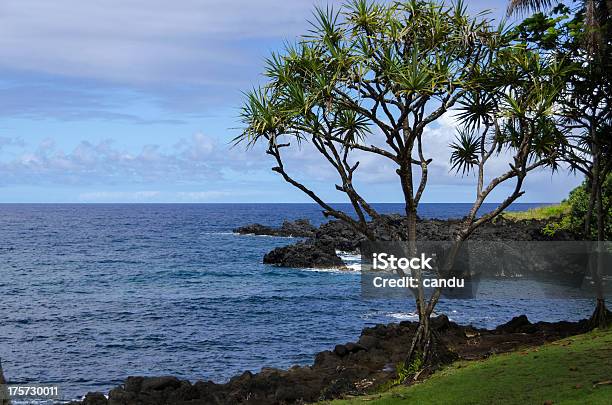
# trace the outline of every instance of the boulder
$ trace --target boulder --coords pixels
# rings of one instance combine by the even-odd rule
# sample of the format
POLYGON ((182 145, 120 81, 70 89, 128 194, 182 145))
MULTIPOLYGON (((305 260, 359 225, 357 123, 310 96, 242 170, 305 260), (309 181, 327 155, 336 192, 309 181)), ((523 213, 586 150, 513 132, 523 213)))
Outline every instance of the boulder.
POLYGON ((159 377, 153 377, 145 378, 142 382, 141 386, 141 390, 146 392, 149 391, 160 391, 169 388, 174 389, 178 388, 181 384, 181 382, 178 378, 170 376, 163 376, 159 377))
POLYGON ((108 399, 102 393, 98 392, 91 392, 86 394, 84 399, 83 400, 83 405, 107 405, 108 403, 108 399))
POLYGON ((528 327, 532 326, 532 323, 528 319, 526 315, 521 315, 511 319, 511 320, 504 324, 500 325, 496 328, 496 331, 507 333, 517 333, 528 327))
POLYGON ((281 267, 304 268, 340 268, 344 267, 344 263, 336 253, 335 247, 322 243, 300 242, 296 244, 276 248, 264 256, 263 263, 276 265, 281 267))

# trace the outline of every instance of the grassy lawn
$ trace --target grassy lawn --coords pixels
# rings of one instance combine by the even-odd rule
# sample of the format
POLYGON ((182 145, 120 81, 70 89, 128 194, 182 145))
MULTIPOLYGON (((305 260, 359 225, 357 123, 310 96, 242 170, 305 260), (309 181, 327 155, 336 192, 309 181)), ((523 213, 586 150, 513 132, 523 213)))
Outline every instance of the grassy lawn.
POLYGON ((536 219, 540 220, 552 218, 558 218, 568 213, 570 209, 570 204, 566 202, 561 202, 563 203, 558 204, 540 207, 529 209, 525 211, 509 212, 505 212, 502 214, 504 218, 514 220, 521 220, 536 219))
POLYGON ((336 405, 349 404, 395 405, 400 404, 559 404, 612 404, 612 329, 604 332, 598 331, 569 338, 539 347, 517 352, 493 356, 483 361, 458 362, 435 374, 424 382, 411 387, 401 386, 380 394, 324 403, 336 405), (594 383, 608 381, 608 384, 594 386, 594 383))

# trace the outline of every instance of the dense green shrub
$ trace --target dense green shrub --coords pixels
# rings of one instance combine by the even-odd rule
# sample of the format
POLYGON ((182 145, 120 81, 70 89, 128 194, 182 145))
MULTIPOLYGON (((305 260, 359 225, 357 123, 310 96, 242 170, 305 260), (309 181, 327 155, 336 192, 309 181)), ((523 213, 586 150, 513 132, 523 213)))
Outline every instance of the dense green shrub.
MULTIPOLYGON (((590 190, 590 186, 586 181, 570 192, 569 197, 561 204, 569 206, 567 212, 558 219, 551 222, 542 230, 546 235, 552 235, 561 230, 567 230, 584 236, 584 224, 588 209, 590 190)), ((612 240, 612 175, 609 175, 603 185, 603 198, 605 233, 605 240, 612 240)), ((590 239, 597 239, 597 222, 596 213, 594 209, 591 220, 592 227, 590 239)))

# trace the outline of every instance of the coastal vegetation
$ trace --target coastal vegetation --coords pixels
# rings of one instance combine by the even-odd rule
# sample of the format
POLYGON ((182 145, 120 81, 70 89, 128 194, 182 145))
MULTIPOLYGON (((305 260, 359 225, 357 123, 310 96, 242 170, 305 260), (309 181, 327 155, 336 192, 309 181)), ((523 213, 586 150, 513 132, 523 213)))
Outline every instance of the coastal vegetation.
POLYGON ((546 205, 534 208, 531 208, 525 211, 508 211, 503 213, 503 218, 516 221, 529 220, 551 220, 560 219, 570 213, 571 208, 569 203, 566 201, 562 201, 561 203, 557 204, 546 205))
MULTIPOLYGON (((311 30, 296 42, 269 57, 265 71, 266 83, 246 94, 241 113, 243 131, 234 141, 254 151, 261 144, 274 163, 272 171, 313 200, 332 221, 315 228, 307 221, 286 222, 278 229, 256 224, 236 229, 237 233, 304 237, 298 243, 274 249, 264 257, 264 263, 298 267, 342 266, 337 250, 354 252, 361 240, 403 241, 412 255, 419 239, 455 242, 442 269, 448 272, 463 241, 574 241, 578 239, 604 241, 609 220, 610 125, 607 9, 599 2, 590 1, 534 14, 515 27, 495 25, 483 14, 470 16, 463 2, 450 4, 411 0, 386 3, 354 0, 337 9, 316 8, 311 30), (459 220, 418 219, 417 210, 430 180, 429 131, 446 113, 458 121, 456 139, 448 146, 451 170, 459 175, 474 175, 475 196, 467 216, 459 220), (525 179, 534 170, 558 171, 562 167, 584 175, 586 181, 561 204, 516 215, 504 211, 525 194, 525 179), (360 180, 367 158, 391 166, 404 200, 402 215, 383 215, 364 196, 360 180), (352 213, 338 209, 300 172, 291 171, 293 157, 310 147, 338 180, 328 185, 350 203, 352 213), (492 210, 480 215, 482 206, 492 194, 509 190, 492 210), (505 163, 492 170, 492 161, 505 163)), ((418 322, 407 321, 365 328, 358 340, 317 353, 313 364, 284 370, 265 368, 255 373, 248 371, 221 384, 208 381, 191 382, 172 377, 132 377, 105 396, 90 394, 82 403, 177 403, 262 404, 301 403, 377 393, 336 403, 547 403, 603 403, 609 396, 610 331, 604 330, 609 318, 601 288, 591 321, 530 323, 525 314, 491 330, 456 324, 443 314, 433 317, 441 292, 439 288, 427 297, 421 283, 412 291, 418 322)), ((602 265, 600 260, 592 279, 601 287, 602 265)), ((542 6, 548 2, 515 2, 511 7, 542 6)), ((418 267, 409 276, 422 279, 418 267)))
MULTIPOLYGON (((508 211, 503 213, 503 218, 514 221, 531 220, 546 221, 546 224, 541 231, 546 235, 552 236, 559 231, 567 231, 580 236, 585 239, 596 240, 598 236, 596 230, 592 229, 589 235, 585 235, 585 220, 587 216, 590 196, 590 188, 588 182, 584 181, 583 183, 571 191, 568 197, 558 204, 547 205, 530 209, 525 211, 508 211)), ((612 175, 608 175, 607 179, 602 183, 602 202, 605 209, 604 214, 605 218, 612 218, 612 175)), ((604 231, 604 240, 612 240, 612 223, 606 220, 604 231)), ((593 217, 592 211, 590 216, 593 217)))
MULTIPOLYGON (((584 175, 588 198, 583 221, 583 234, 587 239, 602 242, 606 240, 607 223, 610 219, 604 193, 605 184, 612 169, 612 114, 610 106, 612 79, 612 27, 611 22, 612 4, 606 0, 586 0, 578 2, 571 2, 570 7, 560 2, 547 13, 539 12, 524 20, 517 28, 517 33, 527 46, 544 55, 548 55, 568 65, 570 70, 565 79, 562 95, 555 101, 556 113, 560 118, 559 125, 568 131, 566 137, 567 141, 561 160, 574 171, 584 175)), ((596 306, 591 319, 593 326, 605 327, 609 322, 602 285, 604 274, 603 256, 605 245, 601 242, 596 246, 598 262, 591 275, 597 286, 597 297, 596 306)), ((552 1, 516 0, 511 2, 509 12, 518 8, 535 10, 550 9, 552 1)))

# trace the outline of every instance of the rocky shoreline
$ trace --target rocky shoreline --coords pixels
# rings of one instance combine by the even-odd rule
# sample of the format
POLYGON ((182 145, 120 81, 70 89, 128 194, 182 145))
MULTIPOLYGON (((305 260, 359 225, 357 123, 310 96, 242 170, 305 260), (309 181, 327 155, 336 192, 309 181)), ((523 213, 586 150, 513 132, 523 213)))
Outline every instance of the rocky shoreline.
MULTIPOLYGON (((316 228, 306 218, 294 221, 285 221, 281 227, 271 227, 259 224, 254 224, 234 229, 235 233, 243 235, 248 234, 275 236, 289 236, 300 237, 304 239, 288 245, 275 248, 263 257, 263 263, 282 267, 299 268, 325 268, 344 267, 343 263, 336 251, 358 253, 360 243, 366 239, 342 221, 332 220, 316 228)), ((531 220, 515 221, 507 220, 502 217, 494 222, 485 224, 470 236, 470 241, 570 241, 580 240, 578 236, 565 231, 559 232, 552 236, 546 236, 541 232, 547 221, 531 220)), ((419 219, 417 223, 417 234, 420 241, 444 241, 451 240, 462 220, 419 219)), ((407 229, 406 218, 398 215, 387 215, 382 217, 384 222, 370 222, 378 241, 391 241, 387 228, 391 227, 397 229, 407 229)))
MULTIPOLYGON (((277 405, 300 404, 368 393, 387 386, 397 378, 396 366, 405 358, 418 323, 407 321, 364 328, 358 341, 337 345, 334 349, 318 353, 312 366, 295 366, 287 370, 264 368, 259 373, 246 372, 234 377, 224 384, 218 384, 211 381, 200 381, 193 383, 170 376, 150 377, 128 377, 124 384, 111 390, 106 397, 103 393, 88 393, 82 401, 71 403, 75 405, 131 405, 135 404, 158 405, 166 404, 215 405, 277 405)), ((531 323, 525 315, 514 318, 507 323, 491 330, 459 325, 442 315, 432 320, 433 328, 448 350, 444 358, 448 362, 458 359, 470 360, 485 358, 490 355, 542 344, 588 331, 588 321, 551 323, 545 322, 531 323)), ((419 375, 419 379, 425 378, 429 370, 419 375)))

